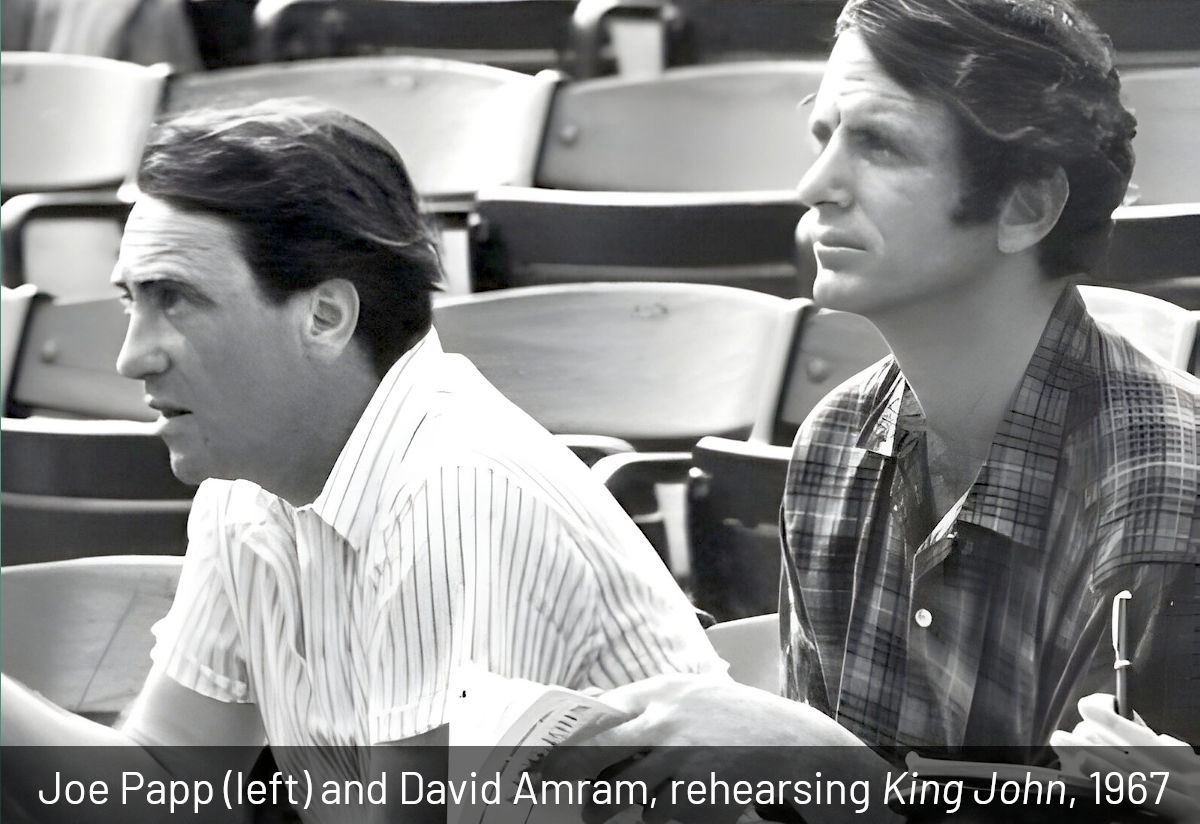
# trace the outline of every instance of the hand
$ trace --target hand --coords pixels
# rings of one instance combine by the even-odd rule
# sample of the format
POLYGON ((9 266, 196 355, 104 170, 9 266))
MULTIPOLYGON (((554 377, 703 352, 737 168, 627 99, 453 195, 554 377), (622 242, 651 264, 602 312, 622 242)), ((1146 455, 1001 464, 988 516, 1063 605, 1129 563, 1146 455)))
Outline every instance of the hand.
MULTIPOLYGON (((1094 772, 1148 773, 1168 771, 1167 785, 1161 800, 1153 809, 1168 820, 1182 824, 1200 824, 1200 759, 1188 744, 1170 736, 1154 733, 1139 717, 1132 720, 1123 718, 1115 712, 1113 695, 1098 693, 1080 699, 1078 706, 1082 721, 1070 732, 1060 730, 1051 734, 1050 743, 1058 754, 1065 771, 1087 776, 1094 772)), ((1147 807, 1151 805, 1158 789, 1156 784, 1147 807)))
MULTIPOLYGON (((731 824, 747 805, 706 798, 698 804, 688 797, 689 781, 710 787, 713 777, 726 783, 811 780, 819 770, 824 780, 844 775, 846 781, 863 778, 876 785, 888 765, 832 719, 813 708, 721 677, 665 674, 613 690, 602 696, 606 702, 636 717, 584 741, 568 740, 571 747, 553 750, 538 766, 543 780, 599 779, 643 782, 653 797, 642 811, 645 824, 659 824, 671 820, 694 824, 731 824), (804 748, 813 745, 839 748, 815 750, 804 748)), ((850 806, 841 810, 829 805, 804 809, 806 821, 866 820, 850 806)), ((583 819, 590 824, 599 824, 619 812, 618 808, 587 804, 583 819)))

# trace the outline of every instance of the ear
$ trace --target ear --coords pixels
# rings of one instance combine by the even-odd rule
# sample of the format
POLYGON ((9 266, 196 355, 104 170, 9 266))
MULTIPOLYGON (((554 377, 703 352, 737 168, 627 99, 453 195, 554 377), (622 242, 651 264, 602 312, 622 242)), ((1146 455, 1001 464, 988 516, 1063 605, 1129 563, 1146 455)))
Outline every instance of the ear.
POLYGON ((350 342, 357 326, 360 304, 356 287, 346 279, 337 278, 324 281, 308 291, 304 307, 303 328, 302 332, 306 348, 323 359, 335 360, 350 342))
POLYGON ((1004 201, 1000 211, 998 229, 998 249, 1005 253, 1017 253, 1033 247, 1048 235, 1058 221, 1069 194, 1069 185, 1065 172, 1061 166, 1056 166, 1053 172, 1040 178, 1017 183, 1004 201))

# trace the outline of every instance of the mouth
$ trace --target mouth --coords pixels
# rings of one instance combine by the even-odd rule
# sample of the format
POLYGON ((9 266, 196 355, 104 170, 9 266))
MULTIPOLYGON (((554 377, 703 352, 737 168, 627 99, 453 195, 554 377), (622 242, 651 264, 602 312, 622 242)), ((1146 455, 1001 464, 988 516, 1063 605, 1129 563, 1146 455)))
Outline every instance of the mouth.
POLYGON ((819 247, 827 249, 836 250, 864 251, 864 248, 853 240, 845 236, 831 234, 827 234, 815 238, 814 247, 819 247))
POLYGON ((153 398, 147 398, 147 402, 148 406, 158 412, 163 419, 170 420, 184 415, 191 414, 191 410, 181 407, 153 398))

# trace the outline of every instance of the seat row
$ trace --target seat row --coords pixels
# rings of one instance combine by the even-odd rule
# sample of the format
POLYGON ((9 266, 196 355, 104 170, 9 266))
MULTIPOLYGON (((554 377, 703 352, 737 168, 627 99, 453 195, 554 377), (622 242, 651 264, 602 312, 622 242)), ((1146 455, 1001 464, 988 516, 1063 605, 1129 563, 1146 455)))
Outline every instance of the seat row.
MULTIPOLYGON (((696 602, 723 620, 708 632, 735 679, 767 689, 778 688, 777 617, 772 614, 778 583, 779 554, 776 521, 789 449, 784 445, 805 409, 832 385, 880 355, 884 344, 872 327, 858 316, 816 309, 805 300, 789 301, 717 287, 604 285, 539 288, 452 299, 439 306, 438 321, 448 341, 478 320, 473 313, 486 309, 489 320, 509 317, 522 327, 539 318, 558 318, 563 301, 578 299, 590 304, 580 318, 604 317, 605 334, 626 337, 635 329, 654 329, 661 347, 680 335, 701 323, 712 347, 729 345, 729 361, 718 364, 729 382, 714 388, 711 376, 659 372, 658 348, 639 351, 639 365, 622 377, 648 394, 633 416, 634 430, 660 439, 662 431, 635 423, 661 398, 663 384, 673 391, 702 383, 707 405, 729 399, 740 409, 722 422, 710 418, 704 426, 746 425, 744 408, 756 408, 746 439, 703 437, 689 455, 688 506, 693 552, 686 581, 696 602), (721 314, 703 309, 711 298, 737 309, 733 328, 721 327, 721 314), (738 403, 754 394, 735 377, 749 372, 744 384, 763 380, 753 404, 738 403), (741 340, 723 341, 721 335, 751 329, 758 333, 741 340)), ((93 437, 103 440, 112 422, 44 422, 44 427, 3 419, 3 540, 5 567, 0 575, 3 669, 68 709, 111 724, 136 694, 149 666, 150 628, 170 607, 182 559, 149 554, 75 558, 74 547, 42 543, 34 564, 12 565, 10 480, 28 478, 37 465, 12 466, 13 454, 24 455, 24 437, 68 438, 96 427, 93 437)), ((1145 297, 1092 288, 1083 295, 1094 315, 1134 336, 1142 347, 1177 364, 1188 358, 1195 373, 1200 355, 1196 334, 1200 316, 1145 297)), ((165 454, 154 460, 123 447, 103 456, 78 445, 51 447, 42 456, 84 455, 84 468, 109 475, 83 483, 143 483, 157 471, 163 489, 165 454)), ((553 356, 555 338, 529 339, 490 321, 484 343, 495 358, 490 362, 475 352, 481 366, 500 385, 520 374, 513 364, 536 346, 543 357, 553 356), (514 348, 501 357, 493 350, 506 344, 514 348)), ((542 391, 552 398, 557 388, 594 405, 615 375, 584 369, 579 359, 598 355, 596 330, 586 325, 584 345, 567 345, 575 368, 562 387, 554 374, 542 391)), ((140 534, 147 524, 143 501, 115 508, 128 538, 140 534)), ((168 541, 150 551, 180 551, 183 513, 178 513, 175 544, 168 541)), ((40 512, 43 525, 69 512, 69 501, 40 512)), ((547 414, 532 392, 522 398, 536 414, 547 414)), ((619 452, 596 463, 622 462, 631 453, 619 452)), ((11 302, 5 302, 4 330, 9 333, 11 302)), ((103 529, 90 529, 81 536, 102 539, 103 529)), ((134 439, 158 441, 148 434, 129 431, 134 439)), ((581 332, 572 315, 571 336, 581 332)), ((712 357, 711 347, 697 357, 712 357)))
MULTIPOLYGON (((681 65, 767 57, 793 57, 825 54, 842 0, 779 0, 751 3, 740 0, 420 0, 259 0, 251 17, 246 0, 193 0, 191 18, 203 42, 210 40, 210 64, 404 52, 474 60, 527 71, 553 67, 583 78, 650 65, 681 65), (223 5, 224 19, 219 27, 212 26, 223 5), (204 14, 206 5, 216 9, 204 14)), ((1200 15, 1191 0, 1158 0, 1150 7, 1139 0, 1090 0, 1087 10, 1112 37, 1122 64, 1177 63, 1200 55, 1200 15)))
MULTIPOLYGON (((486 66, 410 57, 381 57, 304 61, 174 76, 114 61, 6 52, 2 158, 5 285, 32 282, 55 294, 91 296, 104 287, 119 238, 123 206, 112 190, 133 173, 145 131, 154 116, 208 104, 250 102, 305 94, 369 121, 399 148, 431 213, 440 221, 451 292, 569 280, 632 279, 704 280, 747 286, 785 296, 804 296, 812 276, 811 258, 793 251, 792 228, 803 210, 792 189, 813 157, 802 102, 819 84, 822 66, 819 61, 764 61, 673 69, 653 78, 568 81, 556 74, 530 76, 486 66)), ((1141 122, 1136 143, 1139 161, 1129 199, 1141 205, 1200 203, 1200 171, 1189 160, 1199 150, 1200 68, 1147 69, 1129 74, 1125 86, 1141 122)), ((1188 274, 1182 263, 1198 259, 1175 240, 1194 209, 1174 206, 1168 213, 1140 211, 1129 255, 1153 254, 1151 271, 1120 264, 1112 274, 1119 283, 1156 281, 1188 274)), ((1187 303, 1174 283, 1165 296, 1187 303)))
MULTIPOLYGON (((592 465, 682 578, 691 576, 702 605, 723 616, 745 614, 748 607, 720 601, 727 581, 744 582, 736 596, 761 607, 761 593, 748 595, 764 569, 757 561, 740 574, 714 572, 707 592, 703 571, 746 562, 755 552, 730 553, 728 547, 748 544, 773 555, 775 518, 788 446, 805 415, 829 390, 888 352, 876 329, 859 316, 816 309, 808 299, 784 299, 728 286, 661 283, 599 283, 530 287, 438 299, 433 318, 446 350, 466 354, 489 380, 592 465), (657 487, 686 481, 692 479, 690 545, 672 553, 657 487), (705 516, 710 500, 718 501, 716 514, 705 516)), ((5 292, 5 387, 8 393, 3 424, 2 560, 5 564, 117 552, 181 552, 190 489, 174 480, 137 382, 117 376, 114 365, 126 325, 115 297, 78 303, 5 292)), ((1196 333, 1199 314, 1135 292, 1085 286, 1088 307, 1162 360, 1200 372, 1196 333)))
MULTIPOLYGON (((310 60, 180 74, 106 59, 8 51, 4 55, 2 194, 114 185, 132 176, 146 129, 153 118, 200 106, 303 96, 335 106, 371 124, 401 151, 419 190, 432 200, 462 199, 492 184, 607 191, 747 191, 792 189, 815 155, 804 106, 823 75, 823 60, 762 60, 674 69, 651 77, 616 77, 577 81, 551 71, 534 76, 463 62, 401 56, 310 60)), ((1135 146, 1139 160, 1130 202, 1159 204, 1200 201, 1200 183, 1187 160, 1196 154, 1200 115, 1200 60, 1191 66, 1130 69, 1123 77, 1125 99, 1140 120, 1135 146)))

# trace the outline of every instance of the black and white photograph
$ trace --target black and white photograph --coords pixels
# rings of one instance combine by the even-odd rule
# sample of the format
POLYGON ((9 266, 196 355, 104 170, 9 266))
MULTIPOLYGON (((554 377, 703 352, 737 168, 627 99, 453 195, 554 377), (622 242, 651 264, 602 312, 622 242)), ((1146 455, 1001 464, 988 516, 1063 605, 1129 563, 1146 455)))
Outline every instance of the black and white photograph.
POLYGON ((829 824, 849 823, 1200 824, 1200 0, 0 0, 0 395, 0 815, 7 824, 186 821, 264 824, 829 824))

